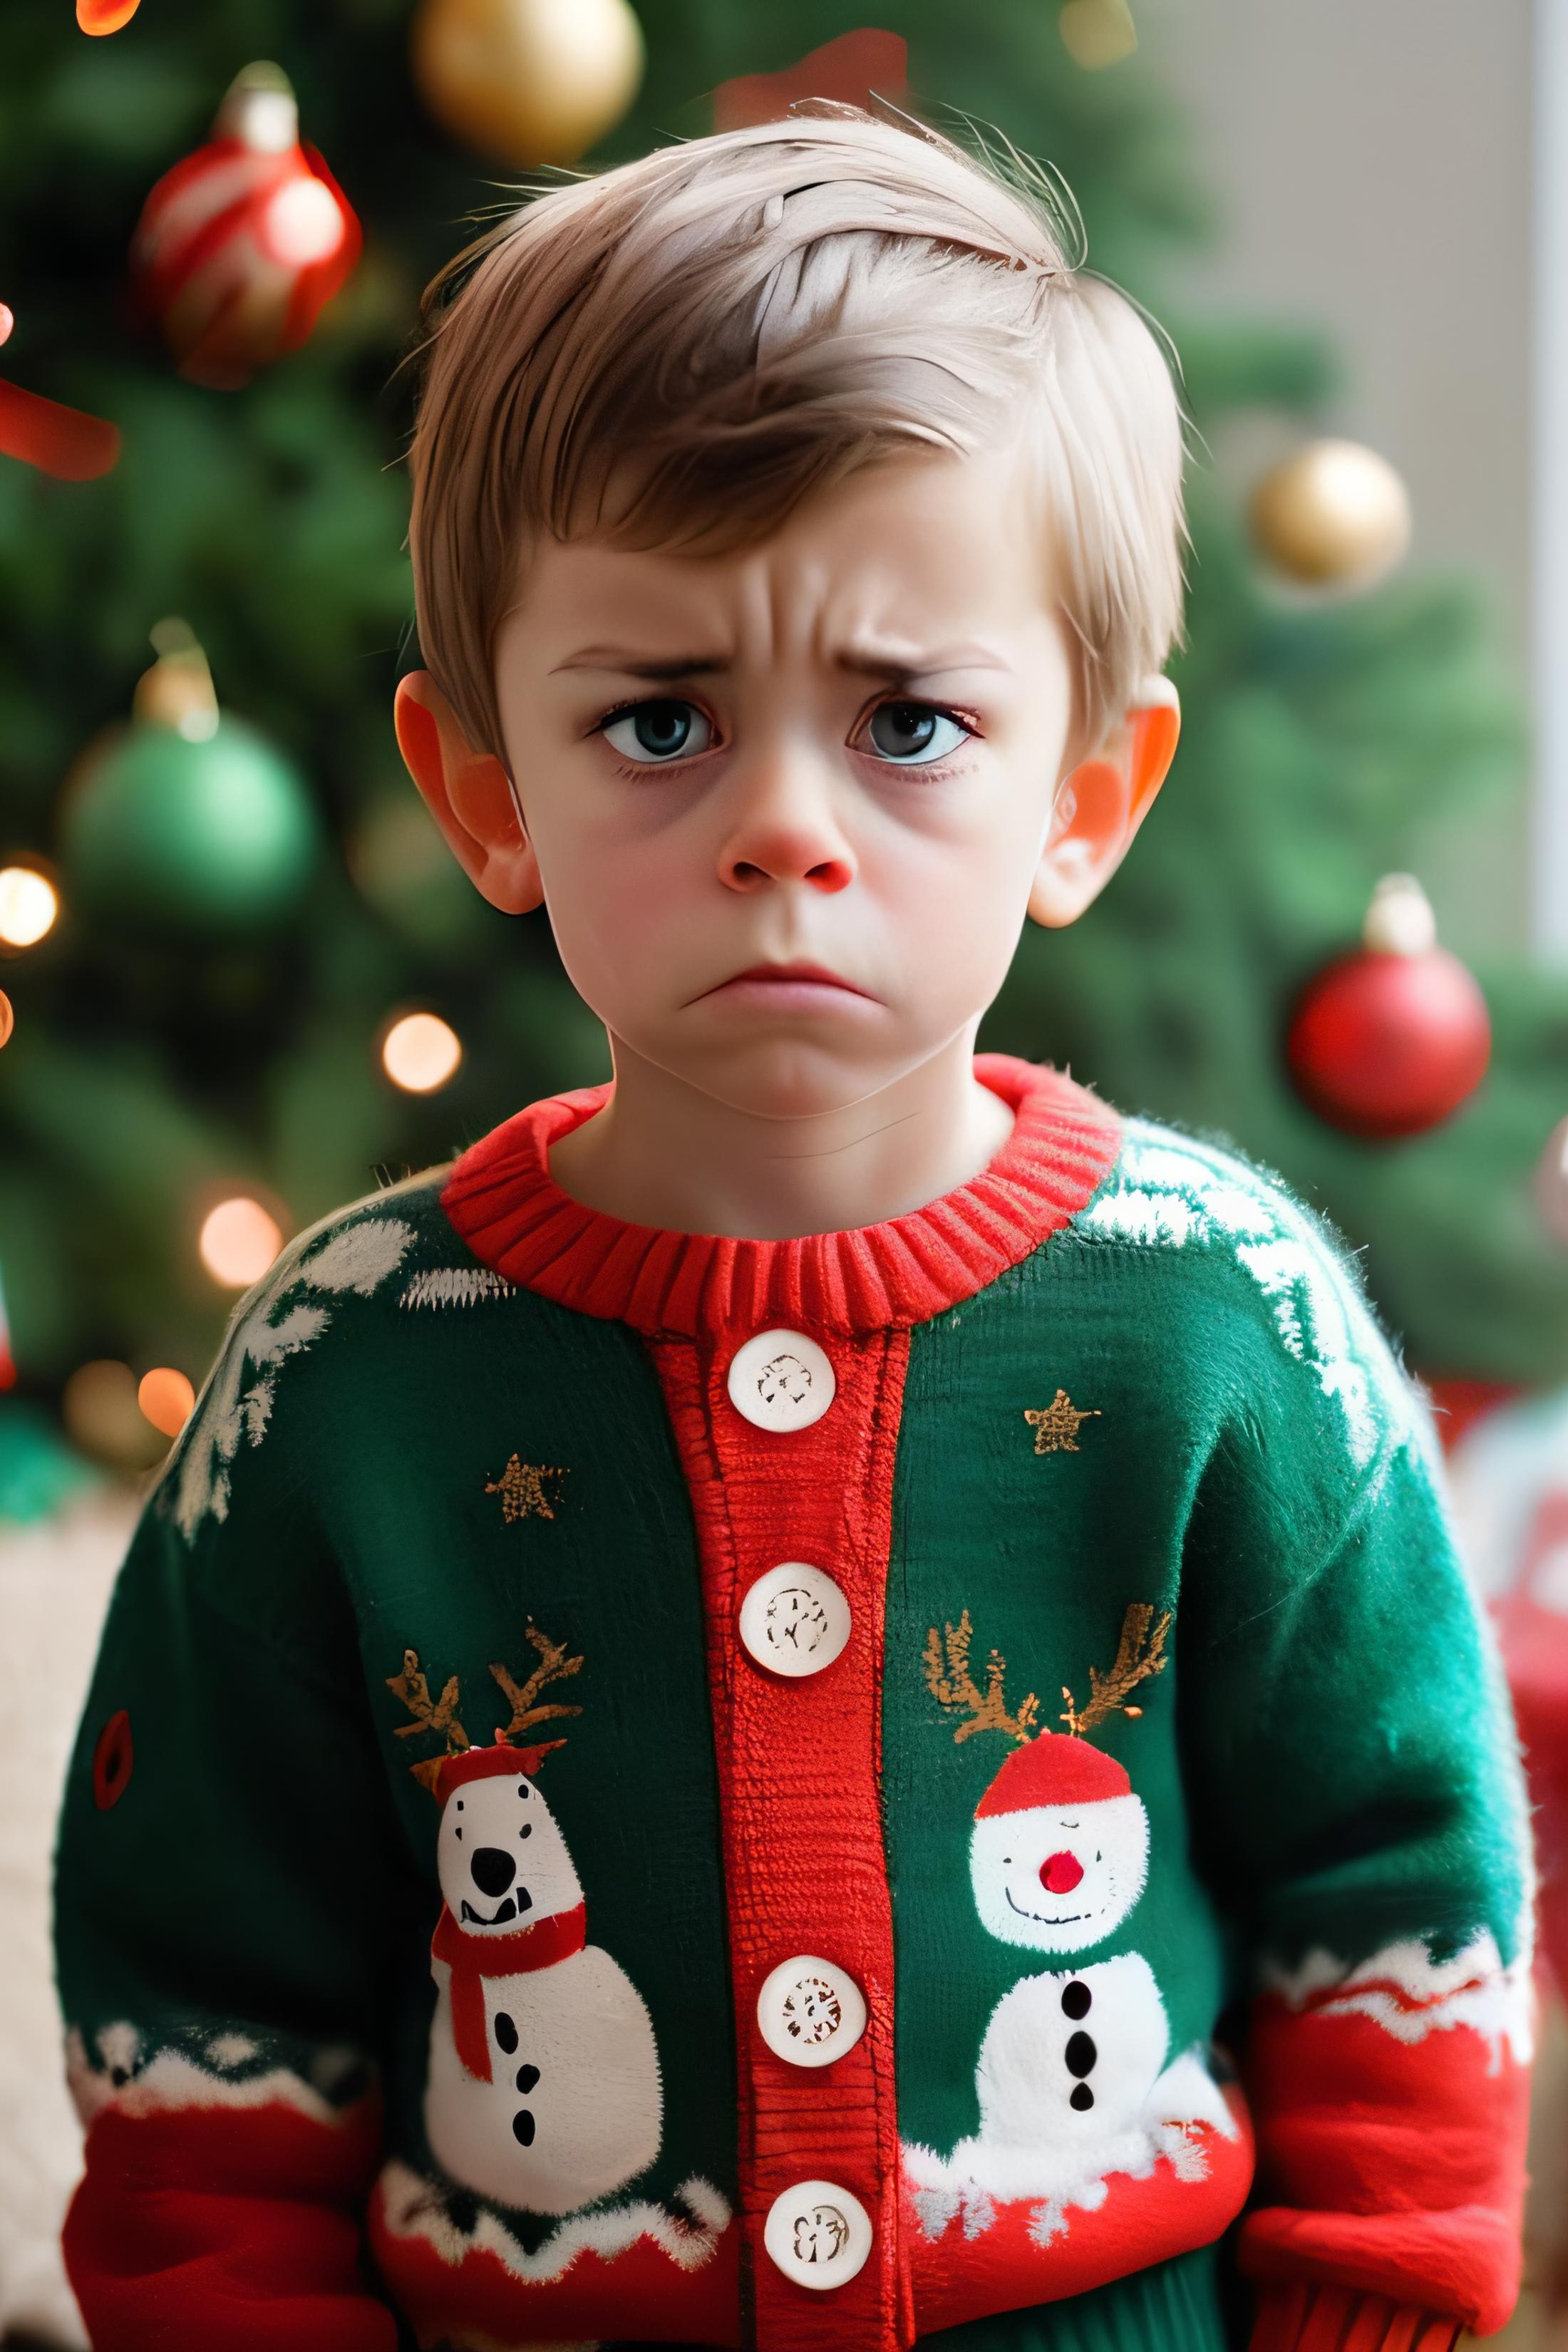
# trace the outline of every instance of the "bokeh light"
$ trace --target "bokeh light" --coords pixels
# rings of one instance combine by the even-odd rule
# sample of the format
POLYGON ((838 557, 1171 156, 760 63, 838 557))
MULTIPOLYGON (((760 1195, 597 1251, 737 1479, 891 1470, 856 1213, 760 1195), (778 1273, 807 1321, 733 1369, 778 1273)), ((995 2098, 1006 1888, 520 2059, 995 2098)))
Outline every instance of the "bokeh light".
POLYGON ((206 1215, 201 1228, 198 1245, 203 1265, 216 1281, 226 1287, 243 1288, 261 1278, 275 1259, 284 1238, 276 1221, 260 1202, 248 1195, 237 1195, 219 1202, 206 1215))
POLYGON ((449 1082, 462 1060, 462 1045, 455 1031, 438 1016, 426 1013, 416 1013, 395 1019, 384 1036, 381 1051, 383 1067, 393 1083, 403 1090, 415 1093, 430 1093, 449 1082))
POLYGON ((63 1423, 73 1443, 90 1458, 125 1470, 150 1467, 163 1451, 163 1439, 149 1424, 138 1403, 136 1378, 128 1365, 116 1360, 94 1360, 79 1365, 65 1384, 61 1403, 63 1423))
POLYGON ((184 1373, 173 1367, 157 1367, 144 1374, 137 1388, 137 1402, 142 1413, 156 1431, 172 1439, 180 1433, 195 1403, 194 1385, 184 1373))
POLYGON ((46 877, 32 866, 13 866, 0 868, 0 944, 19 949, 32 946, 47 935, 58 918, 59 904, 57 891, 46 877))
POLYGON ((344 225, 339 206, 330 189, 315 177, 300 177, 289 181, 280 187, 266 207, 262 235, 275 259, 292 268, 316 264, 337 251, 343 239, 344 225))

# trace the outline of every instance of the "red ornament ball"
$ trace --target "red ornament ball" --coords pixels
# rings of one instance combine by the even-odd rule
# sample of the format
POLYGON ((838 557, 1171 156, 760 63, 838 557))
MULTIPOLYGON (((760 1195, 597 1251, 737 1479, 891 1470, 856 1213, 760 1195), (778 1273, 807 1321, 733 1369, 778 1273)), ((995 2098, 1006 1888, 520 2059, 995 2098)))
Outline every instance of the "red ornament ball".
POLYGON ((258 64, 240 74, 219 109, 212 141, 167 172, 146 200, 132 247, 132 278, 138 302, 161 329, 183 375, 213 388, 232 389, 308 340, 325 304, 341 289, 357 260, 363 241, 359 223, 319 153, 299 142, 297 105, 287 79, 275 67, 258 64))
POLYGON ((1297 1005, 1288 1037, 1288 1064, 1299 1092, 1321 1118, 1343 1130, 1370 1139, 1389 1140, 1426 1131, 1451 1116, 1479 1086, 1490 1060, 1490 1024, 1484 995, 1467 966, 1437 944, 1430 907, 1413 877, 1395 875, 1380 883, 1368 915, 1362 949, 1331 963, 1309 984, 1297 1005))

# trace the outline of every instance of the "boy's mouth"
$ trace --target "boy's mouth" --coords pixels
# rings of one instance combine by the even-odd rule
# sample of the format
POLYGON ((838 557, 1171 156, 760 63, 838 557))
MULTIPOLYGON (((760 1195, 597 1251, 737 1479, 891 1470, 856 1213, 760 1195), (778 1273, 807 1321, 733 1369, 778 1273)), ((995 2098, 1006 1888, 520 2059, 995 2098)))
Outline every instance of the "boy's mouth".
POLYGON ((829 992, 871 1003, 868 992, 823 966, 805 961, 795 961, 783 963, 752 965, 706 992, 710 997, 731 992, 765 992, 778 1002, 806 1002, 829 992))

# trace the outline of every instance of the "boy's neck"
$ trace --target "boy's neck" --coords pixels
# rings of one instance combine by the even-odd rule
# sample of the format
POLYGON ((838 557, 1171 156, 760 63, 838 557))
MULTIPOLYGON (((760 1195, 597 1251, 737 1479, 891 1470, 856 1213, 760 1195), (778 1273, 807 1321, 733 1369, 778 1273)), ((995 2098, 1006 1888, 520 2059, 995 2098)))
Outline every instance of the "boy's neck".
POLYGON ((791 1118, 764 1118, 731 1108, 647 1061, 613 1038, 616 1087, 605 1108, 558 1141, 550 1151, 551 1172, 563 1190, 585 1207, 648 1227, 752 1239, 786 1239, 869 1225, 917 1210, 972 1180, 996 1157, 1008 1137, 1014 1114, 973 1072, 973 1031, 966 1031, 931 1060, 845 1109, 791 1118))

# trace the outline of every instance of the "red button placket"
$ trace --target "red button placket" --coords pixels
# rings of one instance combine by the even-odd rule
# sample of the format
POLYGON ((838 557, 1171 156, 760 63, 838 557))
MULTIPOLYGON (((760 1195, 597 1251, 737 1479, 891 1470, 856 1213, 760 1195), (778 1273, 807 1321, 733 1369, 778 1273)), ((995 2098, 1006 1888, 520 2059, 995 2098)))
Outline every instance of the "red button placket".
POLYGON ((880 1811, 880 1696, 894 1457, 908 1353, 907 1332, 883 1329, 860 1339, 800 1328, 827 1351, 837 1384, 832 1406, 807 1428, 757 1428, 731 1402, 725 1378, 735 1351, 756 1334, 755 1323, 702 1338, 650 1339, 691 1496, 699 1541, 724 1845, 740 2093, 739 2163, 752 2327, 758 2352, 895 2352, 913 2340, 912 2304, 900 2242, 891 1915, 880 1811), (768 1672, 749 1655, 738 1630, 741 1604, 755 1579, 788 1560, 817 1568, 837 1582, 852 1612, 849 1637, 840 1655, 818 1673, 786 1678, 768 1672), (867 2031, 840 2059, 821 2067, 795 2066, 769 2049, 757 2022, 757 1993, 773 1969, 795 1954, 819 1955, 853 1978, 868 2003, 867 2031), (873 2224, 871 2254, 855 2278, 819 2293, 799 2285, 763 2250, 763 2227, 776 2199, 808 2179, 836 2183, 863 2205, 873 2224))

